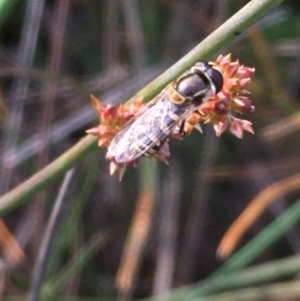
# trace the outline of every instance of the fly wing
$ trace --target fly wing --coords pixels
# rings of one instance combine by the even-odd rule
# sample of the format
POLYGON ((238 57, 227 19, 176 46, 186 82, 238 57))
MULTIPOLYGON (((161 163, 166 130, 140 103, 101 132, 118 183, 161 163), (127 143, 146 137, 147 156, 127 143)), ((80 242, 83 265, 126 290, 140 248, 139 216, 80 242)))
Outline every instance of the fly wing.
POLYGON ((108 149, 109 155, 115 156, 114 155, 114 154, 119 147, 119 144, 125 134, 139 117, 140 117, 150 108, 161 101, 162 101, 164 95, 165 89, 144 106, 137 112, 133 118, 126 122, 120 130, 114 137, 110 144, 108 149))
POLYGON ((125 163, 133 161, 144 154, 156 145, 161 145, 171 134, 179 123, 195 110, 195 105, 181 106, 177 106, 170 101, 169 101, 165 95, 162 100, 148 109, 134 121, 118 142, 114 150, 109 150, 110 155, 114 156, 116 161, 119 163, 125 163))

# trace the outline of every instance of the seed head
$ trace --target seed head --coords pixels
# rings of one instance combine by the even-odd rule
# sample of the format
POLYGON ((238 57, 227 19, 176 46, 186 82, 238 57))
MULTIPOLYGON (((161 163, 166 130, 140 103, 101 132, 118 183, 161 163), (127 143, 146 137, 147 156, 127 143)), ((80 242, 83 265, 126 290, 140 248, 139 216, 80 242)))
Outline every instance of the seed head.
POLYGON ((189 134, 197 122, 212 123, 217 136, 220 137, 221 135, 227 128, 230 124, 230 132, 238 138, 242 138, 244 130, 254 134, 251 122, 247 121, 243 121, 234 117, 231 113, 236 112, 240 114, 245 114, 254 112, 255 108, 249 96, 250 92, 246 90, 247 85, 251 82, 252 76, 254 75, 255 69, 241 65, 238 60, 231 62, 231 54, 224 56, 220 55, 213 64, 213 66, 221 71, 224 81, 223 87, 220 92, 210 98, 209 101, 201 105, 186 121, 192 126, 185 126, 185 134, 189 134), (235 121, 240 120, 240 122, 235 121))

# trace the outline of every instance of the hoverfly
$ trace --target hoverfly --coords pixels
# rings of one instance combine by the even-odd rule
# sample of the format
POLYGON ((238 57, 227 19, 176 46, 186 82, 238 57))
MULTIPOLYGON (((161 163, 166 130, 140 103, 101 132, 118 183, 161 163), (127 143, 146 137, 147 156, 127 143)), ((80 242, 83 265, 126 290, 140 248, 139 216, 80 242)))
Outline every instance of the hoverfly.
POLYGON ((191 114, 203 103, 208 101, 211 96, 219 92, 223 86, 223 77, 221 72, 210 63, 204 62, 197 62, 191 69, 175 80, 170 84, 159 94, 137 113, 135 117, 127 122, 115 136, 109 146, 107 156, 109 158, 114 158, 117 163, 128 163, 133 161, 144 155, 152 155, 160 149, 178 125, 182 128, 186 118, 191 114))

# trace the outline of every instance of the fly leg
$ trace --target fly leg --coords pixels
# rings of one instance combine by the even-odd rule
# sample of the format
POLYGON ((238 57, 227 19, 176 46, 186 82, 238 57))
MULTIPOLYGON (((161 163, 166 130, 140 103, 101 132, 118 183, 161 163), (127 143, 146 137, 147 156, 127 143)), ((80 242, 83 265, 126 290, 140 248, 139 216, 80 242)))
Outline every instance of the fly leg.
POLYGON ((150 151, 153 150, 154 152, 158 152, 163 146, 167 140, 167 139, 162 140, 164 141, 159 141, 159 143, 158 143, 151 148, 150 151))
MULTIPOLYGON (((186 133, 184 129, 186 120, 183 120, 180 125, 178 132, 178 136, 181 138, 183 138, 186 134, 186 133)), ((199 123, 197 124, 195 124, 194 127, 196 129, 201 133, 202 133, 202 129, 199 123)))
POLYGON ((184 137, 186 134, 184 130, 185 122, 187 121, 183 120, 180 125, 179 132, 178 133, 180 137, 184 137))

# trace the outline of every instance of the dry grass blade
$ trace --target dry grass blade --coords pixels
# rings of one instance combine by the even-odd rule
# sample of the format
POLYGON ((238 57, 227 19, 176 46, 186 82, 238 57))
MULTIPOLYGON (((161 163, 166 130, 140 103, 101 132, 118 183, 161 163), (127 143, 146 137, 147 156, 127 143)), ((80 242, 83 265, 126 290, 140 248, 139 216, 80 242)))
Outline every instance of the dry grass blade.
POLYGON ((267 126, 262 130, 260 134, 263 139, 267 141, 272 141, 284 138, 288 135, 292 134, 300 129, 300 113, 298 112, 289 117, 275 123, 267 126))
POLYGON ((295 111, 295 108, 290 100, 289 95, 285 91, 278 71, 278 62, 270 56, 271 49, 268 44, 266 39, 262 31, 258 25, 254 25, 249 32, 250 32, 250 36, 254 50, 262 68, 265 75, 264 85, 264 89, 267 89, 271 91, 270 95, 273 101, 276 105, 283 112, 291 112, 295 111), (282 99, 286 99, 283 103, 282 99))
POLYGON ((3 98, 2 91, 0 91, 0 124, 2 125, 3 122, 6 116, 7 112, 7 108, 3 98))
POLYGON ((261 192, 250 204, 239 217, 231 226, 222 239, 217 251, 218 256, 224 259, 228 257, 232 252, 245 232, 249 229, 250 226, 254 223, 267 207, 279 197, 296 190, 300 190, 300 173, 280 181, 273 184, 266 189, 261 192))
POLYGON ((121 297, 128 298, 131 292, 133 285, 134 278, 136 274, 140 260, 147 238, 149 231, 150 226, 152 219, 152 215, 154 199, 154 190, 145 188, 141 192, 138 198, 134 216, 132 220, 132 224, 130 228, 128 237, 123 253, 120 266, 117 274, 116 283, 118 289, 121 297))
POLYGON ((0 220, 0 245, 5 255, 5 259, 11 264, 17 264, 21 262, 25 259, 25 255, 21 247, 5 224, 1 218, 0 220))

